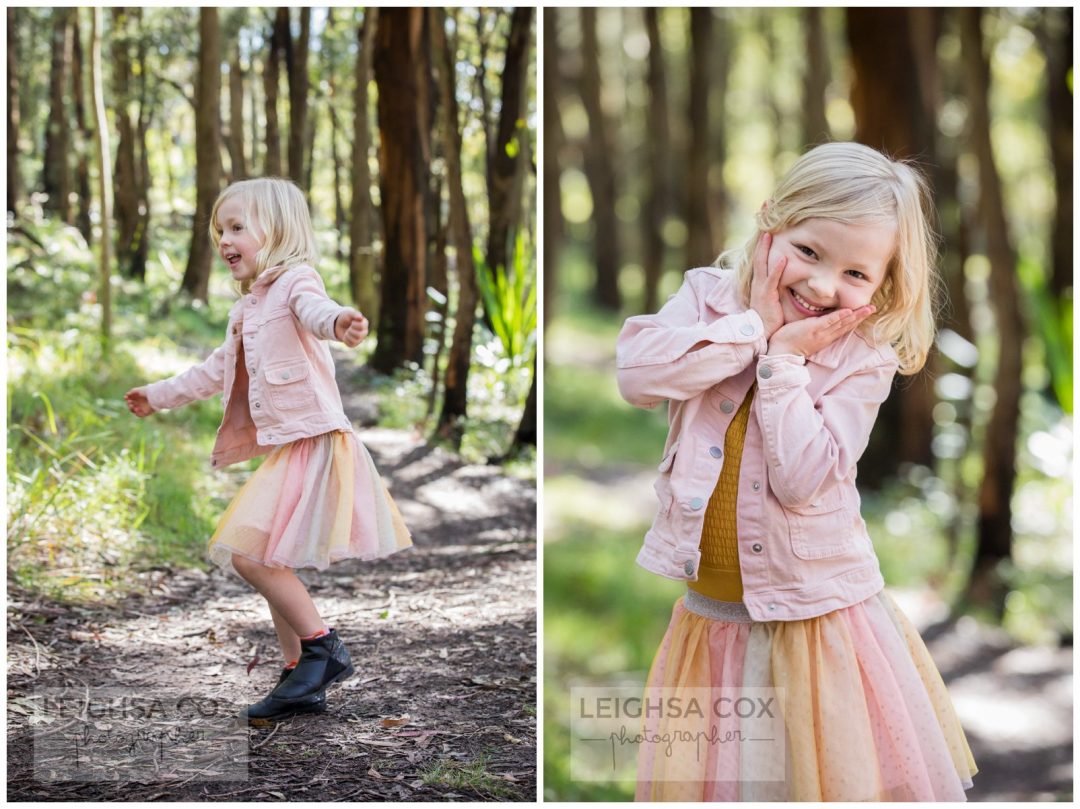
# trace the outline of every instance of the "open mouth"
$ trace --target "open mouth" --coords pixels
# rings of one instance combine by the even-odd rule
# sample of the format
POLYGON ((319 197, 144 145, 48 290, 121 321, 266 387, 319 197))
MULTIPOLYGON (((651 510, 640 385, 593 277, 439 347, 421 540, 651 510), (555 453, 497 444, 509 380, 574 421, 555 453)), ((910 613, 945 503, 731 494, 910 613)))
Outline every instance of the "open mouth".
POLYGON ((237 266, 241 258, 239 254, 232 253, 234 254, 227 254, 223 257, 231 269, 237 266))
POLYGON ((809 316, 820 316, 833 310, 831 307, 825 307, 815 306, 797 293, 793 288, 788 288, 792 298, 798 310, 809 316))

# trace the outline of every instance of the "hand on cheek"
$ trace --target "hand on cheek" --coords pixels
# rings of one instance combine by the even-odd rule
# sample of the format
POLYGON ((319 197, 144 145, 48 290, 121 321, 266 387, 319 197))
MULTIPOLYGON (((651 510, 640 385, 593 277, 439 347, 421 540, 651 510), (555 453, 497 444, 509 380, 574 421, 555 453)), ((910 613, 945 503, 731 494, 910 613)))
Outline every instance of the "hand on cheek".
POLYGON ((876 311, 876 306, 868 305, 855 310, 841 309, 819 317, 809 317, 783 325, 773 336, 769 343, 768 355, 793 354, 805 357, 814 354, 855 329, 868 317, 876 311))

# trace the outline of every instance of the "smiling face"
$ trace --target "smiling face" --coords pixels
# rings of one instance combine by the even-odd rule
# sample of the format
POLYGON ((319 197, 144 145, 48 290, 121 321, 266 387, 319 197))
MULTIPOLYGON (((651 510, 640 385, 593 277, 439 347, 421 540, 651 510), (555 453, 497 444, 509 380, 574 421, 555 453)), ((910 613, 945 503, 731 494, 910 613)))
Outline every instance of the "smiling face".
POLYGON ((218 252, 229 268, 234 280, 243 281, 254 278, 257 272, 256 254, 262 245, 262 240, 257 234, 257 224, 252 216, 247 210, 242 195, 236 194, 223 201, 217 209, 216 225, 219 235, 218 252))
POLYGON ((775 234, 769 257, 770 270, 774 269, 782 256, 788 259, 780 281, 780 298, 785 324, 811 317, 819 317, 840 308, 855 310, 868 304, 884 280, 896 243, 896 228, 888 224, 855 225, 822 218, 810 218, 775 234))

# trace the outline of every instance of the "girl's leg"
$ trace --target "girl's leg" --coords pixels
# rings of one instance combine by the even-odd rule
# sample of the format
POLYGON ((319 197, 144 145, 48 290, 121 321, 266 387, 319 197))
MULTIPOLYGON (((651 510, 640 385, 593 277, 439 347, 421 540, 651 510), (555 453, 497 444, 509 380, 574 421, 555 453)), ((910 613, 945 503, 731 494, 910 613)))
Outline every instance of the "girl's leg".
POLYGON ((295 635, 303 637, 327 630, 305 586, 291 569, 270 568, 247 558, 234 554, 232 561, 237 572, 267 599, 277 628, 279 615, 295 635))
POLYGON ((268 602, 269 609, 275 626, 285 663, 298 660, 301 653, 300 638, 283 616, 268 602))

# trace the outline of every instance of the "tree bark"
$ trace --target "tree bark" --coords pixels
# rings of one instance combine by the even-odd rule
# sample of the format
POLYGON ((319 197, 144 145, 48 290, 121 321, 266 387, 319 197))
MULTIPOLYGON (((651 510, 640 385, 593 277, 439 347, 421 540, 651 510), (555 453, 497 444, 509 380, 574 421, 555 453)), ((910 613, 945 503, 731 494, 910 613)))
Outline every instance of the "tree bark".
POLYGON ((803 80, 803 146, 807 147, 829 141, 831 137, 826 114, 826 101, 825 96, 829 78, 828 53, 825 38, 823 20, 824 10, 819 7, 809 7, 802 10, 802 14, 805 32, 806 64, 803 80))
POLYGON ((75 216, 75 224, 89 247, 93 242, 91 215, 92 197, 89 174, 89 152, 92 148, 92 133, 87 122, 84 83, 84 62, 79 21, 77 12, 73 17, 71 91, 74 107, 77 136, 75 145, 76 159, 75 179, 78 210, 75 216))
POLYGON ((556 28, 558 12, 555 8, 544 8, 544 104, 543 119, 545 144, 543 162, 544 212, 543 245, 543 298, 542 315, 545 337, 546 327, 558 305, 557 299, 558 254, 565 228, 562 214, 560 185, 561 169, 560 154, 565 140, 559 111, 560 61, 556 28))
POLYGON ((708 175, 710 166, 710 153, 712 144, 709 105, 710 89, 716 78, 710 68, 710 58, 713 52, 712 33, 713 12, 711 8, 694 7, 690 11, 690 72, 688 118, 688 129, 690 133, 690 146, 687 158, 686 193, 688 239, 686 267, 698 267, 710 264, 718 253, 710 216, 708 175))
POLYGON ((969 134, 972 150, 978 158, 979 185, 978 214, 990 267, 990 298, 993 303, 999 347, 998 362, 994 382, 996 398, 986 430, 983 452, 983 477, 979 492, 979 515, 977 523, 977 546, 967 593, 972 602, 992 609, 997 616, 1003 615, 1007 587, 998 569, 1000 562, 1012 556, 1011 502, 1015 481, 1015 465, 1022 369, 1021 346, 1026 335, 1019 307, 1019 291, 1016 279, 1016 256, 1009 239, 1000 180, 993 158, 988 100, 990 79, 988 62, 984 54, 981 27, 981 10, 977 8, 958 8, 967 100, 969 104, 969 134))
POLYGON ((91 38, 91 82, 93 95, 97 153, 99 165, 99 190, 101 201, 101 229, 99 270, 100 274, 99 301, 102 307, 102 354, 107 357, 110 351, 111 331, 111 226, 112 210, 111 191, 108 179, 111 175, 108 134, 105 109, 101 62, 101 35, 103 12, 101 8, 91 10, 92 17, 91 38))
POLYGON ((1070 88, 1070 72, 1073 67, 1073 10, 1069 8, 1043 10, 1044 21, 1040 29, 1040 39, 1047 57, 1047 100, 1049 116, 1049 143, 1056 195, 1056 204, 1051 238, 1052 248, 1052 268, 1050 287, 1053 294, 1059 301, 1064 300, 1073 286, 1073 94, 1070 88))
POLYGON ((220 189, 220 134, 219 130, 220 72, 220 42, 217 9, 213 7, 201 7, 199 14, 199 68, 197 82, 197 104, 195 120, 196 142, 196 180, 197 194, 192 239, 188 262, 181 286, 193 299, 207 301, 209 277, 212 259, 212 245, 208 231, 212 207, 220 189))
POLYGON ((581 97, 589 121, 589 133, 585 151, 585 171, 592 197, 594 230, 593 239, 596 276, 592 297, 597 307, 617 312, 621 304, 618 282, 618 228, 615 214, 616 182, 613 167, 613 141, 609 133, 601 102, 601 88, 595 8, 580 8, 582 38, 581 53, 582 60, 581 97))
POLYGON ((9 6, 6 10, 7 70, 7 111, 8 115, 7 130, 7 211, 16 216, 18 206, 23 193, 21 172, 19 164, 20 96, 20 84, 18 66, 20 62, 19 39, 17 35, 22 15, 18 10, 9 6))
POLYGON ((282 176, 280 127, 278 117, 278 105, 280 74, 282 57, 287 55, 291 45, 291 36, 289 28, 289 9, 284 7, 278 7, 276 11, 270 39, 270 45, 263 76, 264 84, 266 130, 265 135, 265 175, 270 176, 282 176))
POLYGON ((645 282, 643 312, 657 312, 660 280, 663 272, 665 244, 663 237, 663 225, 671 204, 670 163, 671 140, 668 119, 669 114, 665 63, 659 24, 660 8, 644 8, 645 25, 649 41, 647 82, 649 90, 649 110, 647 123, 648 177, 649 189, 643 205, 644 274, 645 282))
POLYGON ((247 163, 245 145, 243 115, 244 95, 243 88, 244 78, 242 70, 239 37, 230 51, 229 88, 229 127, 228 148, 233 182, 247 178, 247 163))
POLYGON ((437 429, 438 433, 450 439, 459 447, 463 432, 463 420, 467 413, 467 383, 471 357, 472 338, 479 295, 472 251, 472 234, 462 180, 461 159, 461 137, 455 88, 456 83, 455 58, 448 48, 445 38, 445 13, 441 9, 432 11, 431 29, 444 114, 443 141, 449 197, 449 233, 455 252, 455 265, 459 289, 454 331, 447 363, 444 393, 437 429))
POLYGON ((525 445, 537 447, 537 372, 536 357, 534 356, 532 366, 532 379, 521 419, 517 428, 509 454, 513 454, 514 450, 525 445))
MULTIPOLYGON (((140 68, 138 114, 136 126, 136 142, 138 157, 135 180, 138 205, 138 224, 134 238, 129 273, 131 277, 144 280, 149 252, 151 211, 150 193, 151 179, 147 135, 151 122, 154 103, 151 96, 148 77, 149 69, 147 60, 148 40, 145 36, 138 38, 137 57, 140 68)), ((141 28, 142 9, 137 7, 134 12, 136 30, 141 28)))
POLYGON ((372 241, 372 206, 370 193, 371 181, 369 162, 370 144, 370 128, 368 112, 368 92, 372 71, 372 57, 378 24, 378 8, 365 7, 363 22, 358 32, 359 48, 356 59, 355 72, 351 210, 350 235, 350 286, 354 302, 369 320, 372 329, 377 330, 379 323, 379 301, 375 280, 376 264, 372 241))
POLYGON ((307 175, 305 169, 305 137, 307 133, 308 83, 308 59, 311 11, 310 7, 300 7, 300 33, 298 38, 289 50, 291 57, 288 61, 288 77, 290 101, 290 122, 288 156, 290 177, 307 192, 307 175))
POLYGON ((427 130, 427 87, 420 77, 425 74, 428 61, 424 38, 424 9, 389 8, 380 10, 373 60, 377 86, 380 136, 380 184, 384 230, 384 266, 377 345, 371 363, 375 370, 386 374, 408 361, 420 362, 422 358, 426 269, 426 225, 424 209, 428 168, 425 162, 424 134, 427 130))
POLYGON ((112 43, 114 102, 113 115, 119 138, 116 153, 115 173, 113 177, 114 189, 114 210, 116 225, 116 253, 118 265, 126 274, 131 262, 136 231, 139 221, 139 205, 136 181, 135 124, 132 114, 130 41, 129 9, 114 7, 112 11, 114 35, 112 43))
POLYGON ((524 169, 523 156, 526 152, 522 142, 526 135, 524 116, 526 82, 533 11, 532 7, 516 7, 513 12, 504 60, 501 107, 494 140, 489 153, 487 178, 489 213, 489 225, 486 262, 490 268, 508 270, 507 259, 520 221, 521 209, 520 187, 524 169))
POLYGON ((67 109, 65 89, 70 66, 72 43, 71 8, 54 8, 52 14, 53 21, 49 86, 50 107, 46 126, 42 183, 42 188, 47 197, 43 204, 43 210, 57 214, 64 223, 71 223, 69 196, 71 184, 69 161, 70 125, 67 109))

